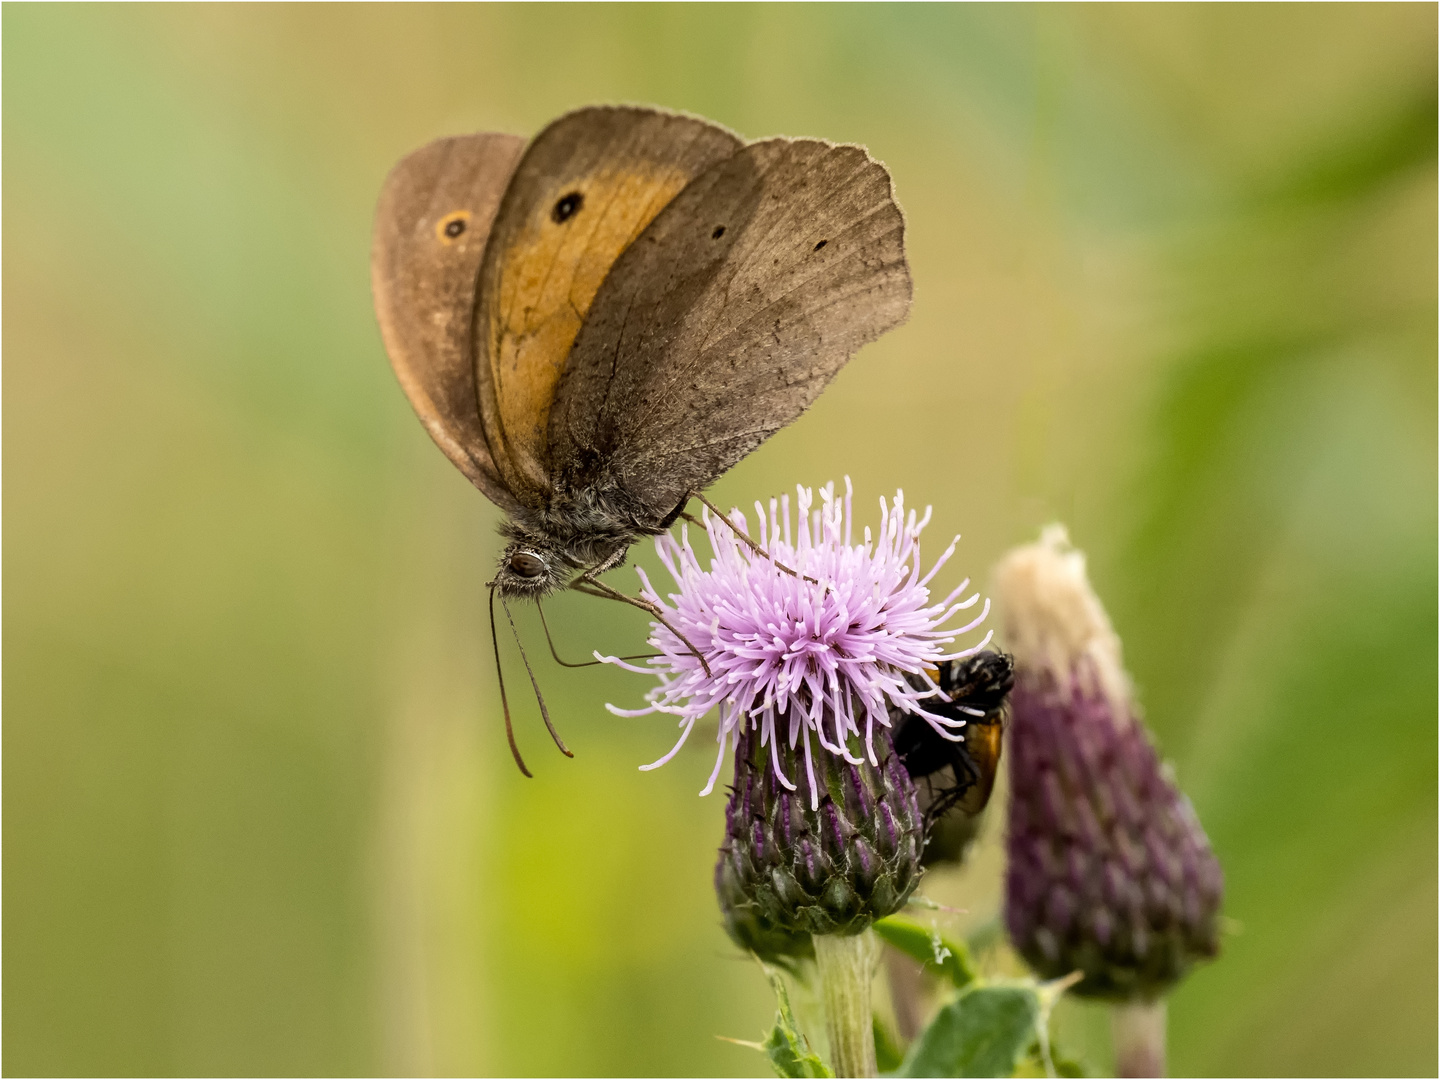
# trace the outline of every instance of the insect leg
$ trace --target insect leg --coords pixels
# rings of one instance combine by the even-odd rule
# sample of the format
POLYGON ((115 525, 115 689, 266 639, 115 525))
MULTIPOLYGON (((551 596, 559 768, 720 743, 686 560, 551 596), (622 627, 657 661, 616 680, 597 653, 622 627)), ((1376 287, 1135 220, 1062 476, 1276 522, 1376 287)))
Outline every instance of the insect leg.
MULTIPOLYGON (((746 533, 737 526, 700 492, 695 492, 693 496, 726 524, 738 538, 756 554, 768 559, 780 570, 794 577, 802 577, 805 581, 815 584, 820 584, 817 580, 807 575, 802 575, 773 557, 746 533)), ((703 524, 688 513, 682 512, 681 517, 703 528, 703 524)))
POLYGON ((597 589, 585 586, 583 579, 575 579, 568 587, 583 594, 601 598, 610 599, 607 594, 597 589))
MULTIPOLYGON (((536 604, 552 656, 557 663, 566 668, 579 668, 599 665, 603 661, 595 660, 578 663, 566 662, 559 657, 549 630, 540 601, 537 599, 536 604)), ((638 655, 619 657, 620 660, 648 659, 660 654, 643 654, 638 655)), ((587 590, 580 590, 589 594, 604 597, 604 594, 587 590)))
MULTIPOLYGON (((661 624, 672 632, 700 662, 707 676, 713 678, 713 672, 705 658, 689 639, 665 619, 661 610, 657 605, 645 600, 629 596, 590 576, 588 572, 581 576, 581 581, 594 587, 600 595, 638 607, 646 611, 661 624)), ((579 591, 590 592, 587 588, 579 591)), ((570 587, 578 587, 578 582, 570 587)))
POLYGON ((533 777, 524 762, 514 738, 511 717, 503 679, 503 670, 500 659, 494 612, 495 591, 492 586, 490 593, 490 618, 497 673, 507 738, 512 755, 522 774, 528 778, 533 777))
POLYGON ((574 757, 573 753, 566 746, 553 725, 544 700, 537 683, 509 609, 502 595, 502 605, 511 628, 532 685, 544 722, 556 745, 567 757, 574 757))

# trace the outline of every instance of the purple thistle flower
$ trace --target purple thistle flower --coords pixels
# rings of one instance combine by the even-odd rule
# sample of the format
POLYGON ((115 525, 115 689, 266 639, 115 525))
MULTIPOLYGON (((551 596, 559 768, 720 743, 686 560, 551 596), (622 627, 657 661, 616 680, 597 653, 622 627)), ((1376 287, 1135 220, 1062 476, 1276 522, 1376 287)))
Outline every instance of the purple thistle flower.
MULTIPOLYGON (((812 809, 819 806, 811 743, 856 766, 860 740, 872 767, 879 765, 875 747, 876 726, 891 727, 890 709, 923 717, 945 738, 958 741, 965 721, 926 710, 923 701, 939 692, 925 671, 950 658, 968 656, 988 644, 990 635, 972 648, 949 654, 942 647, 979 625, 990 611, 988 599, 977 617, 961 627, 945 627, 956 614, 977 604, 978 593, 960 601, 968 578, 939 603, 932 603, 928 584, 953 553, 958 536, 926 575, 921 576, 918 537, 931 516, 905 512, 901 491, 890 504, 883 497, 878 535, 865 528, 862 543, 852 543, 851 488, 847 477, 845 497, 836 499, 832 483, 821 489, 821 507, 813 509, 813 491, 797 487, 799 529, 792 532, 789 498, 771 499, 768 516, 757 502, 762 556, 749 548, 723 520, 704 516, 713 557, 703 569, 684 529, 679 540, 668 534, 656 538, 656 550, 680 590, 664 599, 641 569, 642 592, 705 657, 710 674, 682 640, 660 623, 653 623, 650 644, 662 654, 641 667, 596 654, 598 660, 659 678, 642 710, 608 709, 622 717, 665 712, 679 717, 680 739, 665 757, 641 769, 659 768, 676 754, 701 716, 719 707, 717 762, 702 795, 714 790, 728 742, 735 746, 746 728, 758 731, 777 779, 788 791, 798 790, 780 764, 781 739, 803 751, 812 809), (777 561, 795 570, 801 577, 780 570, 777 561), (906 675, 921 676, 918 689, 906 675)), ((743 513, 732 511, 737 527, 749 531, 743 513)))
POLYGON ((1004 610, 1007 643, 1014 653, 1017 671, 1008 733, 1011 801, 1007 843, 1005 922, 1017 950, 1046 979, 1083 970, 1076 994, 1125 1001, 1154 1001, 1197 963, 1218 953, 1218 914, 1223 896, 1223 874, 1194 810, 1157 754, 1136 708, 1118 637, 1086 574, 1084 555, 1072 547, 1063 528, 1052 525, 1036 543, 1012 550, 996 570, 996 586, 1004 610))

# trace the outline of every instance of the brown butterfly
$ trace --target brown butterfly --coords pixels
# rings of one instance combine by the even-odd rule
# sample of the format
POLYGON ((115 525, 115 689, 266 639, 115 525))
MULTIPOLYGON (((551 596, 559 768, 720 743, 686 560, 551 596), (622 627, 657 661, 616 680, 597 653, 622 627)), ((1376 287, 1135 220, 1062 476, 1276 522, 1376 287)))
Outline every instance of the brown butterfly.
MULTIPOLYGON (((748 143, 711 121, 649 108, 590 106, 558 118, 531 141, 492 132, 438 140, 405 157, 388 176, 377 208, 371 277, 380 326, 394 370, 423 424, 452 463, 508 516, 500 530, 508 541, 491 587, 492 637, 494 598, 541 597, 570 586, 660 612, 597 579, 623 562, 632 542, 668 529, 717 477, 810 405, 854 351, 906 319, 911 295, 902 218, 886 170, 860 147, 809 139, 772 138, 748 143)), ((514 757, 528 775, 514 742, 506 703, 507 732, 514 757)))

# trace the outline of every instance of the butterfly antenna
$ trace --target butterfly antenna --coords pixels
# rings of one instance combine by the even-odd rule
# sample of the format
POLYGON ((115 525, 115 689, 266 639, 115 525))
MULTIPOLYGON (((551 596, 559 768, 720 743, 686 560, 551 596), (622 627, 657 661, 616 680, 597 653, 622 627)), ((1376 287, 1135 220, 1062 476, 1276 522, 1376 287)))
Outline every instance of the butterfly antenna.
POLYGON ((528 778, 533 778, 533 774, 528 770, 518 749, 513 733, 513 729, 503 677, 503 670, 500 659, 494 609, 495 591, 493 586, 490 591, 490 619, 497 674, 502 703, 507 738, 512 755, 522 774, 528 778))
MULTIPOLYGON (((577 663, 566 662, 560 658, 553 642, 543 610, 538 598, 536 604, 552 656, 559 665, 568 668, 580 668, 599 665, 603 661, 595 660, 577 663)), ((621 660, 649 659, 661 654, 651 653, 629 656, 617 657, 621 660)), ((604 595, 597 593, 593 593, 591 595, 604 595)))
MULTIPOLYGON (((700 492, 695 492, 693 497, 697 499, 731 529, 739 539, 749 547, 756 554, 769 560, 776 568, 793 577, 801 578, 813 584, 819 584, 818 580, 807 575, 803 575, 778 560, 736 525, 700 492)), ((705 527, 703 523, 687 513, 681 513, 682 517, 702 528, 705 527)))
POLYGON ((573 752, 568 749, 556 730, 549 715, 548 710, 530 665, 508 605, 502 596, 501 602, 530 680, 546 727, 559 750, 568 757, 574 757, 573 752))

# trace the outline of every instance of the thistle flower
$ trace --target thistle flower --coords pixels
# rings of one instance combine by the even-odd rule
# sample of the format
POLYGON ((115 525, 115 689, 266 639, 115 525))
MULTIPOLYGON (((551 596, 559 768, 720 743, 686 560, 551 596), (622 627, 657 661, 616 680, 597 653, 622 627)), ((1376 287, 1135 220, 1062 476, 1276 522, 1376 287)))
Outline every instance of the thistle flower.
POLYGON ((742 946, 777 959, 813 951, 825 1002, 827 1033, 840 1075, 876 1076, 870 991, 875 945, 869 924, 902 906, 918 880, 922 825, 913 783, 893 750, 891 717, 919 717, 945 740, 960 741, 965 719, 926 707, 940 691, 925 671, 977 651, 990 640, 948 656, 944 647, 984 621, 989 604, 966 626, 950 627, 953 617, 977 604, 978 594, 960 600, 968 581, 934 604, 928 586, 955 549, 955 541, 922 577, 918 539, 929 518, 906 512, 901 492, 889 503, 882 499, 879 532, 853 544, 849 480, 842 500, 826 485, 817 510, 810 489, 797 489, 798 529, 792 530, 789 499, 771 501, 768 514, 757 504, 758 544, 739 534, 749 527, 737 510, 729 521, 705 515, 712 558, 703 569, 686 532, 656 538, 657 552, 679 589, 664 599, 641 570, 643 595, 660 610, 649 641, 660 653, 644 667, 598 658, 659 679, 642 710, 610 710, 624 717, 666 712, 679 718, 680 740, 652 769, 673 758, 701 716, 718 709, 717 760, 702 795, 714 789, 728 744, 734 747, 735 776, 714 881, 728 932, 742 946))
POLYGON ((1052 979, 1080 968, 1085 974, 1075 993, 1120 1001, 1153 1002, 1196 962, 1218 952, 1218 913, 1223 887, 1221 870, 1192 807, 1161 763, 1134 706, 1130 681, 1122 665, 1120 641, 1086 577, 1084 555, 1070 547, 1064 528, 1052 525, 1037 543, 1011 551, 996 570, 996 586, 1005 614, 1006 641, 1016 660, 1016 684, 1011 697, 1010 750, 1011 804, 1007 844, 1005 920, 1015 946, 1037 972, 1052 979))
MULTIPOLYGON (((760 553, 749 548, 727 522, 706 514, 705 525, 713 555, 708 569, 702 567, 685 530, 679 540, 668 534, 656 538, 657 553, 680 591, 663 598, 641 569, 642 593, 687 640, 656 622, 649 641, 660 653, 643 668, 597 654, 598 659, 659 679, 642 710, 609 709, 620 717, 664 713, 676 716, 682 734, 670 752, 643 770, 661 766, 676 754, 702 716, 718 707, 717 762, 701 795, 714 789, 728 745, 737 745, 744 730, 755 730, 779 785, 794 793, 801 762, 811 811, 817 811, 825 788, 816 781, 816 753, 830 754, 854 766, 881 767, 883 743, 876 736, 891 727, 891 712, 920 716, 946 739, 958 740, 965 721, 927 708, 925 702, 939 692, 924 670, 982 649, 991 639, 949 655, 943 647, 978 626, 989 612, 988 599, 977 617, 961 627, 946 626, 956 615, 976 605, 978 593, 960 601, 968 579, 937 604, 931 602, 929 583, 954 552, 955 541, 922 578, 918 539, 930 516, 905 511, 902 492, 891 502, 882 499, 878 534, 865 527, 861 543, 852 543, 852 492, 847 478, 845 497, 836 498, 832 484, 823 488, 818 510, 811 489, 797 488, 798 530, 792 530, 789 499, 771 500, 768 516, 757 502, 760 553), (792 768, 783 767, 781 750, 788 747, 800 759, 792 768), (690 646, 706 658, 703 666, 690 646)), ((743 514, 733 511, 735 527, 749 529, 743 514)))

